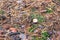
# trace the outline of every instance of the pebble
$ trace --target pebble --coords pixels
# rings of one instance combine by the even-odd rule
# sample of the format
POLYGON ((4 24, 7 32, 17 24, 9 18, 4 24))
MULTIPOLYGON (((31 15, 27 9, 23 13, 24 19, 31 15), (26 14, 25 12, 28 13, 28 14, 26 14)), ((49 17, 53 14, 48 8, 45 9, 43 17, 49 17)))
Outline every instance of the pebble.
POLYGON ((34 30, 34 33, 38 32, 38 30, 34 30))
POLYGON ((49 33, 50 37, 53 33, 54 32, 48 31, 48 35, 49 33))
POLYGON ((47 40, 52 40, 49 38, 47 38, 47 40))
POLYGON ((1 20, 5 20, 7 18, 5 16, 1 16, 0 20, 1 18, 1 20))
POLYGON ((39 12, 44 13, 48 10, 42 10, 39 12))
POLYGON ((12 40, 20 40, 22 39, 18 36, 15 35, 11 36, 12 40))
POLYGON ((20 36, 21 39, 24 40, 26 39, 26 35, 21 33, 20 36))
POLYGON ((0 25, 0 30, 2 30, 2 27, 0 25))
POLYGON ((39 25, 39 28, 44 29, 45 27, 41 25, 39 25))
POLYGON ((56 32, 54 29, 53 31, 54 35, 56 32))
POLYGON ((24 25, 21 26, 22 28, 26 26, 24 25))

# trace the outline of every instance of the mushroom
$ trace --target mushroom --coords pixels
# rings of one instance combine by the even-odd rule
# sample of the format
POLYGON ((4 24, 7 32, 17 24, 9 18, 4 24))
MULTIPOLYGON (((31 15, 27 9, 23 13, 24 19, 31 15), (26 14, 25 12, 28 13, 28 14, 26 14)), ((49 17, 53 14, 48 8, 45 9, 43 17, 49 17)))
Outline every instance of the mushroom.
POLYGON ((33 23, 37 23, 38 21, 38 19, 33 19, 33 23))

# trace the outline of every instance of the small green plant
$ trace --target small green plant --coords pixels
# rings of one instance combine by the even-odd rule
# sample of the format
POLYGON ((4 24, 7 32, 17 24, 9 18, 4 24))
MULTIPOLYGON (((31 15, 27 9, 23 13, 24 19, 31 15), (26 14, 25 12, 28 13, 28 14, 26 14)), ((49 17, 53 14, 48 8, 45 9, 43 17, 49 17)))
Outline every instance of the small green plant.
POLYGON ((0 14, 2 14, 3 16, 4 12, 3 10, 2 10, 0 10, 0 14))
POLYGON ((33 24, 29 30, 29 32, 32 32, 37 28, 37 24, 33 24))
POLYGON ((32 40, 47 40, 48 36, 49 38, 50 36, 47 31, 43 31, 45 32, 40 32, 42 33, 41 36, 42 37, 32 36, 32 40))
POLYGON ((48 36, 49 38, 50 36, 47 31, 43 31, 45 32, 42 32, 41 36, 42 34, 42 36, 41 40, 47 40, 48 36))
POLYGON ((38 22, 44 22, 44 17, 40 15, 37 16, 38 22))
POLYGON ((44 17, 42 15, 36 14, 32 13, 34 14, 31 14, 31 19, 35 19, 34 18, 38 19, 38 22, 44 22, 44 17))
POLYGON ((32 12, 36 11, 36 9, 37 8, 33 7, 31 9, 32 12))
POLYGON ((32 36, 32 40, 40 40, 40 38, 35 36, 32 36))
POLYGON ((54 11, 50 8, 46 8, 47 12, 46 10, 46 13, 52 13, 54 11))
POLYGON ((41 36, 45 37, 49 37, 49 36, 48 32, 45 32, 41 34, 43 35, 41 36))

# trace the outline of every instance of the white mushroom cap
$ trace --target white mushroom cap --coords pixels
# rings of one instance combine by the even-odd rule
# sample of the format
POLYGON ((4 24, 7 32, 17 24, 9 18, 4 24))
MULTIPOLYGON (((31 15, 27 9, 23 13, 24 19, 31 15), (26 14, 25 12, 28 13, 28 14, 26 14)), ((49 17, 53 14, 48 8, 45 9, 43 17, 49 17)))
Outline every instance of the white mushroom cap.
POLYGON ((33 23, 35 23, 39 21, 37 19, 33 19, 33 23))

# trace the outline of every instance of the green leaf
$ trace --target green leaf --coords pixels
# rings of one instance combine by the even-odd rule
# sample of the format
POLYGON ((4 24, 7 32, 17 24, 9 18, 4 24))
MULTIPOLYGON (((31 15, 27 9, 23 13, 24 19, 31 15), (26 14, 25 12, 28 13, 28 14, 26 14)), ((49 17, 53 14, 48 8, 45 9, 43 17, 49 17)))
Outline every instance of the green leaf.
POLYGON ((46 13, 52 13, 53 11, 47 8, 46 11, 47 9, 46 13))
POLYGON ((34 23, 29 30, 29 32, 33 32, 37 27, 36 23, 35 25, 34 23))
POLYGON ((42 31, 42 35, 41 33, 42 37, 41 40, 47 40, 47 37, 51 37, 50 36, 47 31, 42 31))
POLYGON ((41 36, 45 37, 49 37, 49 36, 48 32, 45 32, 41 34, 43 35, 41 36))
POLYGON ((37 15, 32 13, 30 16, 31 16, 31 19, 34 19, 36 16, 37 15))
POLYGON ((38 22, 44 22, 44 17, 40 15, 37 16, 38 22))

